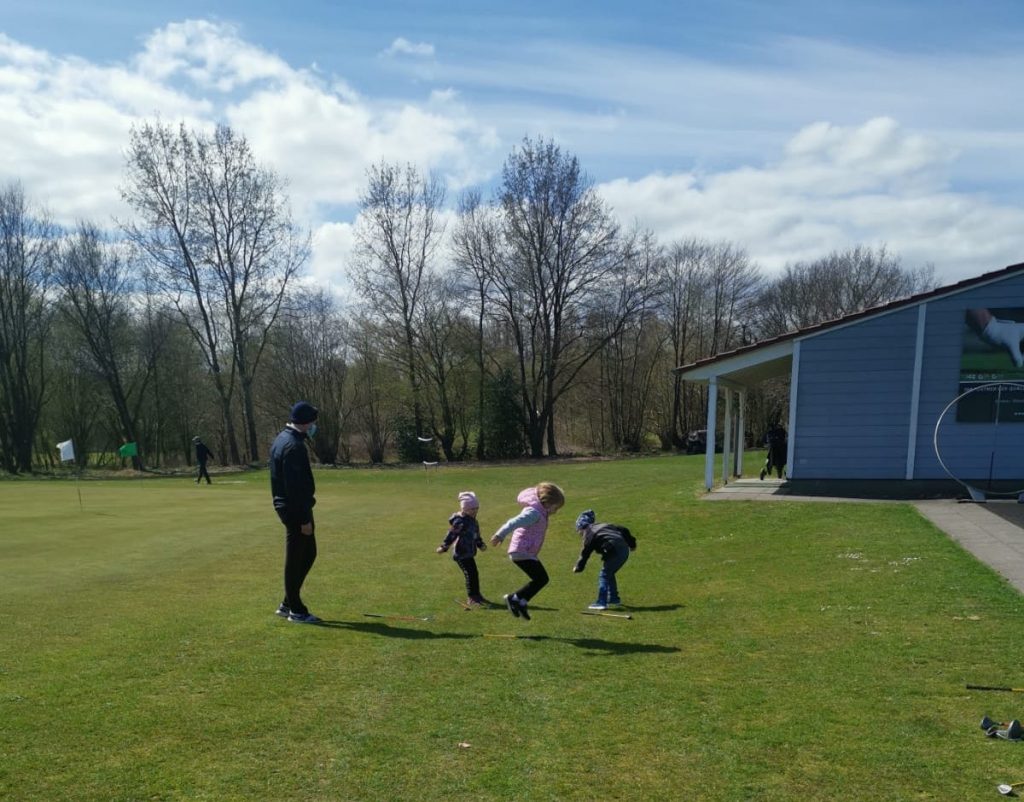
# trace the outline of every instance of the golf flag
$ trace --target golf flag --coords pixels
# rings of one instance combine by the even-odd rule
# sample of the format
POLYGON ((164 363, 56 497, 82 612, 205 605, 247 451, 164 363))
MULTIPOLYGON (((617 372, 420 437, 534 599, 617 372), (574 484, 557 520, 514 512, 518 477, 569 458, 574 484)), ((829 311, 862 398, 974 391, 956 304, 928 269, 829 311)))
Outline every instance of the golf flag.
POLYGON ((66 441, 58 443, 56 446, 60 453, 60 459, 62 462, 67 461, 73 461, 75 458, 73 443, 73 439, 70 439, 66 441))
POLYGON ((137 444, 136 442, 128 442, 119 447, 119 455, 122 457, 134 457, 138 455, 137 444))

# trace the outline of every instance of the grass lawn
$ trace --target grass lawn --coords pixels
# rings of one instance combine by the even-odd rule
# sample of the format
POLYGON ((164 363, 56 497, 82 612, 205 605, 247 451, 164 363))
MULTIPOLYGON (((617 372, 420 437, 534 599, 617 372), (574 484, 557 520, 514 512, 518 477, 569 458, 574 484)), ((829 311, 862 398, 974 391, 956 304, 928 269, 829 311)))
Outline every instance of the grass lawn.
MULTIPOLYGON (((16 800, 710 800, 761 799, 940 800, 996 797, 996 783, 1024 780, 1024 744, 984 738, 980 717, 1024 718, 1024 695, 965 691, 965 683, 1024 686, 1018 650, 1024 641, 1024 605, 1019 594, 903 504, 701 502, 702 456, 507 467, 318 471, 318 558, 303 595, 325 626, 294 625, 272 615, 280 596, 284 536, 271 510, 266 473, 217 477, 209 488, 184 479, 80 482, 82 510, 72 481, 0 481, 0 798, 16 800), (552 520, 542 558, 552 578, 526 623, 501 610, 464 612, 461 574, 448 555, 434 554, 462 488, 478 492, 485 537, 515 512, 518 490, 545 479, 563 485, 568 507, 552 520), (572 521, 587 506, 634 531, 640 547, 618 576, 633 621, 580 615, 595 595, 598 558, 579 576, 570 572, 579 547, 572 521), (365 617, 365 612, 433 617, 427 622, 365 617)), ((524 579, 499 549, 478 556, 484 595, 498 600, 524 579)), ((758 452, 748 454, 750 475, 761 466, 758 452)))

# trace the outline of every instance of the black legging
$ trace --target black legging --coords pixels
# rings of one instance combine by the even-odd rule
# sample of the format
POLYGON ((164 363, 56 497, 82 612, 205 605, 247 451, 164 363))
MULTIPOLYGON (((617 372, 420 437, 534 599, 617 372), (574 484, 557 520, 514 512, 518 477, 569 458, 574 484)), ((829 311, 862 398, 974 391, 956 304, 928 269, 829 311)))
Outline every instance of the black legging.
POLYGON ((209 485, 211 482, 210 476, 207 470, 207 466, 206 461, 202 461, 198 463, 198 474, 196 480, 197 485, 204 477, 209 485))
POLYGON ((309 611, 302 601, 300 593, 304 581, 317 557, 317 547, 314 528, 314 534, 306 535, 301 533, 301 523, 286 522, 286 548, 284 572, 285 595, 282 603, 293 613, 305 616, 309 611))
POLYGON ((550 581, 548 575, 544 567, 538 559, 530 559, 528 560, 518 560, 514 562, 531 580, 521 588, 515 592, 516 597, 529 601, 550 581))
POLYGON ((456 562, 464 574, 467 592, 467 596, 471 599, 476 599, 480 597, 479 580, 478 568, 473 557, 456 560, 456 562))

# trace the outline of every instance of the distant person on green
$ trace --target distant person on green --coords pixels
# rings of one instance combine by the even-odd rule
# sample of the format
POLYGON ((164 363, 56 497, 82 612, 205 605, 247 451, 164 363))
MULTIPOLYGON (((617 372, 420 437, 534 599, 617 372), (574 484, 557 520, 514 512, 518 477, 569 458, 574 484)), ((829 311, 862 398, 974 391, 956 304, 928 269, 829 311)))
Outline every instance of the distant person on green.
POLYGON ((315 434, 318 409, 307 401, 298 401, 291 409, 288 422, 271 445, 269 466, 274 509, 285 527, 286 535, 284 577, 285 596, 275 613, 294 623, 316 624, 322 620, 311 613, 302 600, 300 593, 303 584, 317 556, 313 510, 315 503, 315 485, 305 440, 315 434))
POLYGON ((212 484, 211 479, 207 469, 207 460, 214 457, 213 453, 201 440, 199 436, 195 436, 192 440, 195 450, 198 472, 194 483, 199 484, 201 480, 205 477, 207 484, 212 484))

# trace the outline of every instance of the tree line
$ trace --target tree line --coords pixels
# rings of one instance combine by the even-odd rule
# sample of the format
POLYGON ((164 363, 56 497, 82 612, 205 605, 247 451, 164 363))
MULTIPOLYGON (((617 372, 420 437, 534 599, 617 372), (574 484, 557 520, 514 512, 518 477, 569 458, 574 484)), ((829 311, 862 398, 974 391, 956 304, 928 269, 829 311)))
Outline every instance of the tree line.
MULTIPOLYGON (((192 436, 201 435, 224 464, 259 464, 291 401, 309 398, 322 409, 312 449, 322 463, 480 460, 684 448, 690 431, 702 428, 707 402, 703 389, 682 385, 674 367, 934 287, 931 267, 909 269, 883 247, 853 247, 767 275, 738 243, 699 237, 662 244, 651 231, 619 221, 575 156, 549 140, 526 138, 508 154, 493 192, 468 191, 451 200, 442 181, 409 164, 381 162, 367 170, 348 273, 357 300, 347 304, 301 278, 311 252, 311 235, 293 219, 285 181, 256 159, 245 136, 224 125, 210 133, 150 121, 131 128, 120 190, 133 216, 110 225, 84 220, 63 228, 14 180, 0 188, 0 465, 11 474, 52 467, 57 440, 74 439, 78 464, 118 464, 117 446, 137 442, 136 469, 189 463, 192 436)), ((770 384, 751 396, 751 430, 757 432, 783 413, 787 388, 770 384)))

